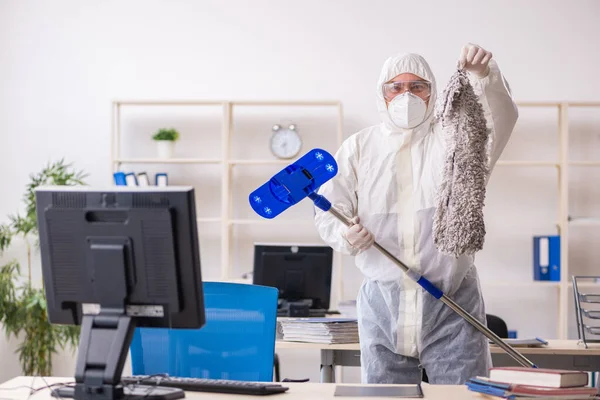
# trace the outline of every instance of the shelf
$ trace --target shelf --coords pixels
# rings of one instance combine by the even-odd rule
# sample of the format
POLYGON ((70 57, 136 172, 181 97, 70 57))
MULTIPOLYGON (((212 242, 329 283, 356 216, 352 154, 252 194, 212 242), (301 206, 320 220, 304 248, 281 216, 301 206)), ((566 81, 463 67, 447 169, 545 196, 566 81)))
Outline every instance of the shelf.
POLYGON ((197 218, 197 222, 200 223, 221 222, 222 219, 220 218, 197 218))
POLYGON ((600 225, 600 217, 570 217, 569 221, 569 225, 572 226, 589 226, 600 225))
POLYGON ((231 101, 230 104, 234 106, 339 106, 342 104, 338 101, 326 101, 328 100, 320 101, 270 101, 231 101))
MULTIPOLYGON (((560 167, 560 163, 554 162, 535 161, 507 160, 499 160, 496 165, 507 166, 528 166, 551 167, 560 167)), ((600 166, 600 161, 572 161, 567 164, 573 166, 600 166)))
POLYGON ((501 166, 523 166, 546 167, 559 167, 559 164, 555 162, 531 161, 521 161, 517 160, 513 161, 511 160, 507 160, 505 161, 501 160, 496 163, 496 165, 501 166))
MULTIPOLYGON (((498 287, 527 288, 554 287, 559 288, 561 285, 561 283, 557 281, 539 281, 517 282, 499 282, 495 281, 491 282, 481 281, 480 283, 482 287, 498 287)), ((577 285, 580 287, 589 288, 596 288, 600 289, 600 283, 586 282, 581 282, 577 285)), ((573 286, 571 281, 568 282, 568 288, 573 286)))
POLYGON ((117 105, 140 106, 210 106, 221 106, 229 104, 233 106, 340 106, 341 102, 333 100, 313 101, 290 101, 282 100, 246 101, 242 100, 236 101, 229 101, 211 100, 207 101, 201 100, 187 100, 183 99, 179 100, 169 100, 150 99, 146 100, 115 100, 113 103, 117 105))
POLYGON ((505 287, 518 288, 551 287, 559 287, 561 282, 551 281, 536 281, 516 282, 504 281, 506 282, 499 281, 487 282, 483 280, 480 282, 481 286, 490 287, 505 287))
POLYGON ((600 102, 569 102, 568 104, 569 106, 578 107, 600 107, 600 102))
POLYGON ((262 160, 256 159, 258 160, 231 160, 230 159, 229 164, 234 165, 287 165, 292 163, 297 160, 292 159, 288 160, 262 160))
POLYGON ((209 101, 187 100, 117 100, 113 103, 120 106, 122 105, 135 106, 202 106, 221 106, 227 103, 226 102, 220 101, 209 101))
POLYGON ((559 102, 530 102, 524 101, 522 102, 516 102, 518 107, 519 106, 540 107, 557 107, 561 105, 561 103, 559 102))
POLYGON ((568 163, 570 164, 568 165, 575 166, 600 166, 600 162, 596 161, 572 161, 568 163))
POLYGON ((568 107, 600 107, 600 102, 530 102, 524 101, 522 102, 516 102, 518 106, 541 107, 557 107, 563 105, 563 104, 568 107))
POLYGON ((222 160, 218 159, 206 159, 184 158, 160 159, 155 159, 149 158, 147 159, 116 159, 115 162, 120 164, 124 163, 131 164, 135 163, 152 164, 220 164, 222 160))

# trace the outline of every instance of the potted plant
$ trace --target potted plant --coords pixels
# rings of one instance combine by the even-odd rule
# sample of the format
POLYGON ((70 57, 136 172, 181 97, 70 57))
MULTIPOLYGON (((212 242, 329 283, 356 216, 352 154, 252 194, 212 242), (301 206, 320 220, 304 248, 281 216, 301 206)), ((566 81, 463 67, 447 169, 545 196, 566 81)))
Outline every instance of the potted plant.
POLYGON ((17 260, 10 260, 0 268, 0 321, 8 338, 13 335, 21 341, 17 350, 23 374, 27 375, 52 376, 52 355, 56 353, 59 347, 64 348, 68 345, 76 347, 79 337, 79 326, 51 325, 47 317, 46 301, 42 282, 34 282, 32 278, 32 256, 36 255, 37 246, 39 242, 37 227, 35 189, 41 185, 81 185, 85 176, 82 172, 71 171, 70 165, 61 160, 48 165, 40 172, 30 176, 30 182, 27 186, 24 198, 24 213, 9 216, 9 222, 0 225, 0 253, 2 253, 19 239, 24 241, 26 252, 27 276, 21 276, 21 263, 17 260))
POLYGON ((178 131, 172 128, 170 129, 162 128, 156 132, 153 136, 153 140, 155 140, 157 144, 158 157, 162 159, 172 158, 174 151, 174 146, 175 142, 179 139, 179 135, 178 131))

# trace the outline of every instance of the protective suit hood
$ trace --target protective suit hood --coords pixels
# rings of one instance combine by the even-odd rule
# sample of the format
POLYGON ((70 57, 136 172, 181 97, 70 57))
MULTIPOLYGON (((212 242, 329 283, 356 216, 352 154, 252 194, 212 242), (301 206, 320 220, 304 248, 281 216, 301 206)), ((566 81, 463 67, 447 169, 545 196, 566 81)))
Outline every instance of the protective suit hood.
POLYGON ((377 83, 376 95, 378 111, 382 120, 385 132, 389 133, 398 132, 407 132, 429 126, 433 117, 434 108, 436 100, 436 81, 429 65, 421 55, 410 53, 403 53, 389 58, 385 61, 377 83), (414 128, 410 129, 404 129, 395 125, 392 121, 386 105, 382 90, 382 85, 402 73, 410 73, 418 76, 430 82, 431 84, 431 94, 427 108, 426 114, 423 122, 414 128))

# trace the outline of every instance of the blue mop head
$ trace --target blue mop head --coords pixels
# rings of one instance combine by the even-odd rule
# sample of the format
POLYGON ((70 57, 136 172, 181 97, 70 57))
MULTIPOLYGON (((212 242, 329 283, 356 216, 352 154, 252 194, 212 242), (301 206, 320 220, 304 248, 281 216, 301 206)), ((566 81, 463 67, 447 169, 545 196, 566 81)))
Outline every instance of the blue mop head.
POLYGON ((329 208, 330 204, 322 197, 315 194, 320 186, 335 176, 337 172, 337 164, 333 156, 325 150, 319 149, 313 149, 299 159, 276 174, 272 178, 249 195, 250 205, 257 214, 268 219, 274 218, 290 207, 309 197, 314 200, 316 205, 321 208, 329 208))

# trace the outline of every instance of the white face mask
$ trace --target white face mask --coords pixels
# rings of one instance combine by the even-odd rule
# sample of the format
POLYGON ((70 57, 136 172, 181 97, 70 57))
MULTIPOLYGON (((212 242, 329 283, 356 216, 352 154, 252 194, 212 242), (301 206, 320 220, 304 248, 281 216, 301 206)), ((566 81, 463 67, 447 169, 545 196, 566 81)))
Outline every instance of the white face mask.
POLYGON ((392 122, 397 126, 401 128, 408 129, 412 128, 422 123, 425 117, 427 109, 427 105, 420 97, 416 96, 409 92, 396 96, 388 105, 388 109, 392 122))

